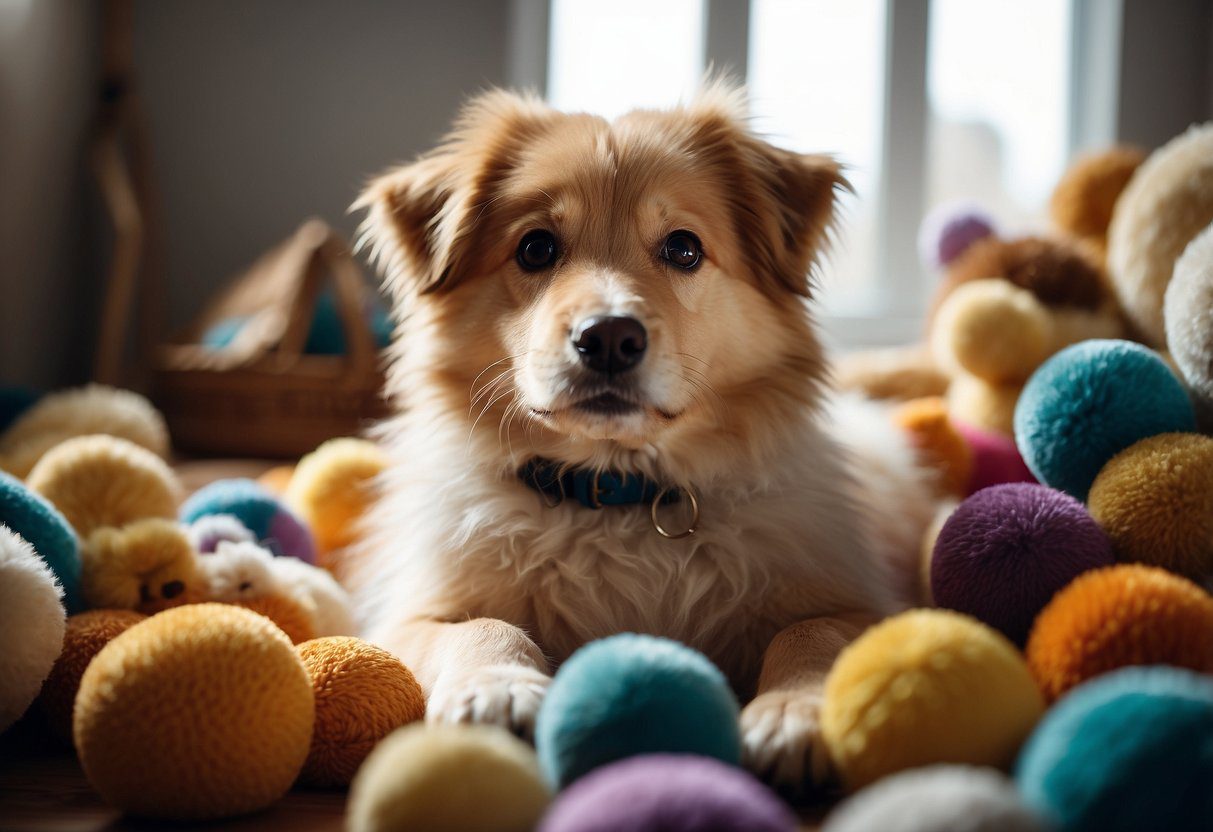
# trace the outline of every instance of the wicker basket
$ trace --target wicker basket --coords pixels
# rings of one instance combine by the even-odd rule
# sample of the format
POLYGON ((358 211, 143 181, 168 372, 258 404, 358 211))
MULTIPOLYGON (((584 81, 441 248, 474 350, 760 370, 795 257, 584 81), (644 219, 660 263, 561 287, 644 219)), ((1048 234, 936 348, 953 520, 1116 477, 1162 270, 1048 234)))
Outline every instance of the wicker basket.
POLYGON ((175 342, 158 350, 153 375, 153 398, 165 414, 176 447, 198 454, 294 458, 331 437, 355 434, 385 413, 382 363, 365 313, 368 291, 361 272, 344 241, 325 224, 312 219, 233 282, 175 342), (304 350, 318 294, 331 279, 346 344, 345 355, 309 355, 304 350), (216 324, 231 319, 244 320, 233 340, 221 349, 202 345, 202 336, 216 324))

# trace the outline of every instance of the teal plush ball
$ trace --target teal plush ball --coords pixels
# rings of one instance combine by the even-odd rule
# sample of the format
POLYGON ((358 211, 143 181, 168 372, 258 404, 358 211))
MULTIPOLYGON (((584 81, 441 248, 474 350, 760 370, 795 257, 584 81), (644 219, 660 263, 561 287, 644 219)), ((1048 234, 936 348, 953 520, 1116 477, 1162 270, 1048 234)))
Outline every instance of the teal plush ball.
POLYGON ((1042 364, 1030 378, 1019 399, 1014 416, 1015 440, 1027 465, 1038 480, 1084 501, 1093 481, 1108 460, 1137 441, 1162 433, 1195 431, 1195 414, 1184 387, 1158 355, 1137 343, 1113 340, 1091 340, 1067 347, 1042 364))
POLYGON ((1048 712, 1023 749, 1017 765, 1016 782, 1026 802, 1067 832, 1136 832, 1153 829, 1175 832, 1206 832, 1213 828, 1213 678, 1186 670, 1159 666, 1128 668, 1101 676, 1075 689, 1048 712))
POLYGON ((541 706, 536 725, 536 746, 542 770, 552 786, 563 787, 599 766, 634 755, 658 753, 685 753, 710 757, 735 765, 739 763, 741 751, 738 703, 722 673, 703 654, 672 640, 637 634, 623 634, 590 643, 573 654, 558 671, 541 706))
POLYGON ((29 489, 19 479, 0 471, 0 525, 6 526, 30 544, 55 575, 64 590, 64 602, 68 613, 80 612, 83 608, 80 593, 81 564, 78 539, 75 532, 62 514, 45 498, 29 489))

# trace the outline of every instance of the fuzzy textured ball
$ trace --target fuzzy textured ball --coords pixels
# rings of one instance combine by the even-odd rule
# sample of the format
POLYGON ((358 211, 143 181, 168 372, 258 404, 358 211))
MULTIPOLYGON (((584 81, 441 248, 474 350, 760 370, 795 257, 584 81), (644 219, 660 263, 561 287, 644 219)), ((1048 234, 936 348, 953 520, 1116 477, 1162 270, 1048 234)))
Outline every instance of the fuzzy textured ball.
POLYGON ((822 832, 1046 832, 1050 827, 1034 810, 1025 805, 1012 782, 996 770, 967 766, 937 765, 902 772, 891 776, 849 798, 827 817, 822 832))
POLYGON ((1213 439, 1197 434, 1164 434, 1137 442, 1108 462, 1091 487, 1088 500, 1092 516, 1108 532, 1118 561, 1152 564, 1200 581, 1213 575, 1213 439))
POLYGON ((327 441, 302 459, 296 468, 284 495, 285 502, 306 521, 316 537, 317 547, 322 555, 349 545, 358 538, 358 522, 374 498, 374 480, 387 466, 385 453, 373 443, 361 439, 341 438, 327 441))
POLYGON ((1025 800, 1067 832, 1135 832, 1151 829, 1173 832, 1206 832, 1213 827, 1213 709, 1213 679, 1177 668, 1153 667, 1119 670, 1076 689, 1047 714, 1026 746, 1018 762, 1016 778, 1025 800))
POLYGON ((1058 591, 1084 571, 1111 565, 1114 561, 1111 541, 1082 505, 1070 496, 1042 485, 1021 483, 995 486, 976 493, 963 502, 945 523, 935 543, 931 569, 931 594, 937 605, 966 613, 997 629, 1019 645, 1026 640, 1035 617, 1058 591))
POLYGON ((91 661, 109 641, 146 618, 143 614, 130 610, 114 609, 98 609, 81 613, 68 618, 61 652, 39 695, 39 704, 52 731, 63 739, 71 741, 73 708, 83 674, 91 661))
POLYGON ((1090 487, 1099 471, 1113 456, 1139 440, 1162 433, 1194 431, 1195 421, 1192 406, 1182 385, 1158 355, 1146 348, 1128 341, 1094 340, 1067 347, 1044 363, 1026 384, 1015 412, 1015 439, 1026 463, 1039 480, 1085 501, 1090 487))
POLYGON ((537 716, 536 746, 544 774, 552 785, 563 787, 597 767, 625 757, 648 753, 693 753, 737 765, 741 754, 738 704, 722 673, 703 654, 672 640, 645 635, 622 634, 590 643, 577 651, 558 670, 537 716))
POLYGON ((191 525, 206 515, 224 514, 234 516, 255 535, 258 541, 276 554, 293 556, 309 563, 316 563, 315 545, 310 532, 298 517, 264 488, 251 479, 227 479, 213 482, 191 495, 180 508, 180 517, 183 522, 191 525))
POLYGON ((135 609, 147 614, 204 599, 204 580, 197 567, 196 556, 183 531, 174 521, 157 518, 150 518, 131 523, 121 528, 101 527, 89 537, 82 548, 82 594, 89 608, 135 609))
POLYGON ((424 717, 426 703, 422 689, 409 670, 391 653, 359 639, 350 637, 327 637, 304 642, 297 649, 311 679, 316 701, 316 720, 310 750, 300 778, 306 785, 324 787, 346 787, 362 763, 377 743, 397 728, 424 717))
POLYGON ((1163 311, 1164 297, 1178 258, 1192 239, 1213 221, 1213 122, 1192 127, 1152 153, 1137 171, 1121 195, 1108 232, 1108 260, 1109 272, 1126 312, 1152 345, 1162 347, 1166 337, 1163 311))
POLYGON ((430 832, 530 832, 542 816, 551 798, 541 777, 532 748, 501 728, 472 725, 432 725, 417 724, 398 729, 373 750, 351 784, 346 821, 348 832, 395 832, 399 830, 426 830, 430 832))
POLYGON ((929 270, 938 270, 950 264, 975 242, 996 235, 996 225, 991 215, 980 207, 968 202, 949 202, 936 206, 925 217, 920 226, 918 236, 918 247, 920 260, 929 270))
POLYGON ((307 672, 287 637, 266 618, 231 605, 197 604, 165 611, 131 627, 104 647, 85 671, 74 708, 74 740, 87 779, 107 802, 133 815, 170 820, 216 819, 268 807, 291 787, 307 757, 314 721, 314 697, 307 672))
POLYGON ((1203 430, 1213 433, 1213 224, 1210 225, 1190 242, 1175 265, 1173 276, 1165 295, 1165 319, 1167 347, 1189 386, 1197 403, 1203 430))
POLYGON ((47 452, 29 474, 28 485, 55 505, 83 539, 101 527, 119 527, 144 518, 174 518, 181 495, 181 487, 176 476, 163 460, 152 452, 126 440, 104 435, 71 438, 47 452))
POLYGON ((1080 576, 1054 598, 1039 615, 1026 646, 1027 662, 1043 693, 1051 701, 1085 681, 1106 672, 1131 665, 1166 664, 1213 673, 1213 598, 1194 583, 1159 568, 1129 563, 1106 568, 1080 576))
POLYGON ((30 544, 39 557, 50 567, 63 591, 65 604, 69 613, 81 609, 82 601, 80 593, 81 562, 78 537, 66 519, 49 501, 32 491, 14 477, 0 471, 0 524, 6 526, 30 544))
POLYGON ((631 832, 796 832, 798 819, 773 793, 747 773, 712 758, 663 754, 632 757, 598 769, 573 784, 559 796, 538 828, 538 832, 614 832, 621 829, 631 832))
POLYGON ((1029 291, 1000 278, 991 277, 967 282, 956 287, 938 307, 931 329, 931 347, 937 363, 955 372, 963 371, 994 385, 1022 384, 1052 351, 1052 327, 1049 310, 1029 291))
POLYGON ((967 616, 944 610, 910 610, 874 626, 844 650, 827 676, 821 718, 822 735, 844 785, 853 791, 901 769, 941 762, 1002 766, 1009 763, 1043 711, 1043 699, 1017 650, 1004 636, 967 616))
POLYGON ((1058 182, 1051 196, 1049 210, 1051 219, 1057 227, 1074 236, 1089 242, 1102 251, 1106 246, 1106 236, 1118 199, 1137 169, 1145 159, 1145 155, 1140 149, 1126 146, 1116 146, 1102 151, 1080 155, 1069 167, 1058 182))
POLYGON ((53 572, 28 543, 7 527, 0 525, 0 733, 19 719, 36 697, 43 682, 51 671, 63 643, 65 628, 65 613, 61 601, 62 592, 53 572))

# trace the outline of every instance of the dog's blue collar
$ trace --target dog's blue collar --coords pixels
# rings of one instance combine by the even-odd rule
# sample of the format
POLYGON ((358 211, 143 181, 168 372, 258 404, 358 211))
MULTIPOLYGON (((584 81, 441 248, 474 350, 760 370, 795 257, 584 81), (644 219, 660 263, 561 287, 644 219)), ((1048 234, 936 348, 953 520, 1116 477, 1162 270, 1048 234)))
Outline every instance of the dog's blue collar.
POLYGON ((567 498, 574 499, 587 508, 598 509, 608 506, 618 506, 640 504, 650 505, 660 497, 662 504, 677 502, 682 496, 677 488, 666 489, 641 474, 585 469, 571 469, 549 460, 536 458, 529 461, 518 472, 519 480, 547 497, 549 505, 555 506, 567 498))

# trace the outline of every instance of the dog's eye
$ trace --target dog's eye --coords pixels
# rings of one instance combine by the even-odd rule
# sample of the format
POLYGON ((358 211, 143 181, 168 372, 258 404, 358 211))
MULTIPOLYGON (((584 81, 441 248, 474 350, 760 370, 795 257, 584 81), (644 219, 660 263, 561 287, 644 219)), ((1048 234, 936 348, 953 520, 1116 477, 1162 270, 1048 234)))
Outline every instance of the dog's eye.
POLYGON ((666 239, 661 250, 661 257, 671 264, 681 269, 692 270, 698 266, 702 258, 702 251, 700 242, 694 234, 685 230, 679 230, 671 233, 666 239))
POLYGON ((517 261, 521 268, 528 271, 535 271, 547 268, 554 264, 558 254, 557 242, 553 234, 545 230, 534 230, 527 233, 520 242, 516 254, 517 261))

